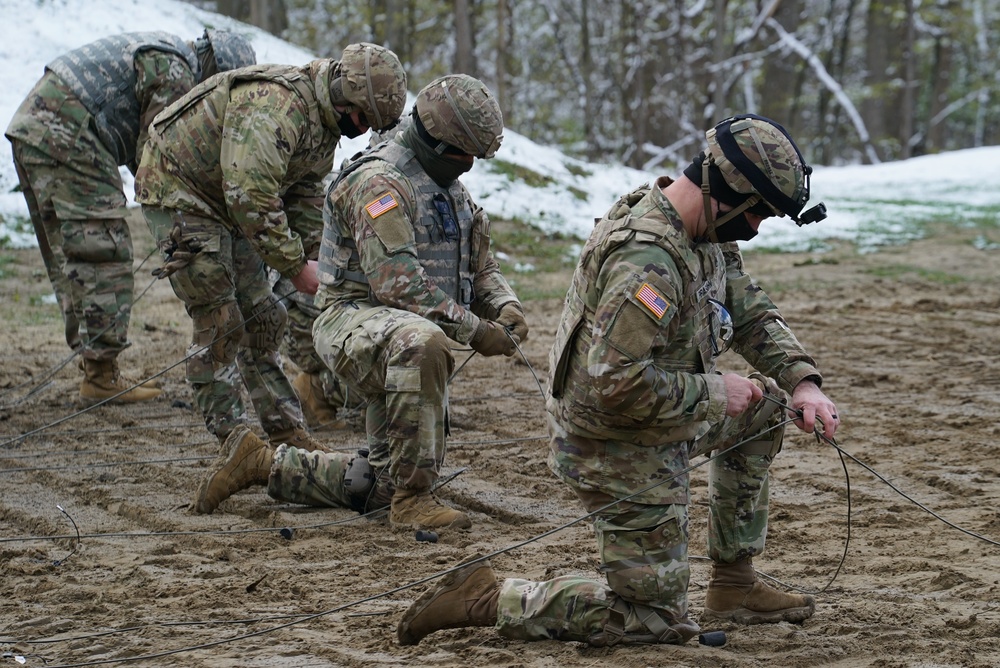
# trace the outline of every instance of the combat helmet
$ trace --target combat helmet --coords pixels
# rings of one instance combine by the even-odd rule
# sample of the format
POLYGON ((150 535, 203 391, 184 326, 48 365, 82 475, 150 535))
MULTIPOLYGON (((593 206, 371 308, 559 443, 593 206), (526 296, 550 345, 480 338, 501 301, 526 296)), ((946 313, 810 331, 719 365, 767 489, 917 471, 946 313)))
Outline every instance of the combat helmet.
POLYGON ((195 48, 202 70, 202 81, 217 73, 249 66, 256 64, 256 57, 255 52, 249 40, 241 35, 225 30, 206 29, 203 35, 195 41, 195 48))
POLYGON ((340 93, 346 101, 358 107, 373 130, 379 131, 392 125, 397 121, 405 105, 407 78, 401 63, 394 52, 382 46, 366 42, 353 44, 345 48, 340 61, 340 93))
POLYGON ((783 127, 770 119, 751 114, 742 114, 725 119, 706 133, 708 145, 703 164, 702 188, 706 193, 712 178, 708 171, 711 166, 717 167, 726 186, 741 196, 740 212, 747 210, 763 215, 789 216, 799 226, 824 219, 826 215, 825 206, 821 203, 802 213, 810 194, 809 178, 813 170, 805 161, 798 147, 783 127))
POLYGON ((463 74, 454 74, 441 77, 431 82, 418 93, 414 107, 414 112, 428 134, 440 143, 435 149, 439 154, 448 146, 452 146, 470 155, 480 158, 493 158, 501 143, 503 127, 502 113, 498 103, 488 88, 476 78, 463 74))

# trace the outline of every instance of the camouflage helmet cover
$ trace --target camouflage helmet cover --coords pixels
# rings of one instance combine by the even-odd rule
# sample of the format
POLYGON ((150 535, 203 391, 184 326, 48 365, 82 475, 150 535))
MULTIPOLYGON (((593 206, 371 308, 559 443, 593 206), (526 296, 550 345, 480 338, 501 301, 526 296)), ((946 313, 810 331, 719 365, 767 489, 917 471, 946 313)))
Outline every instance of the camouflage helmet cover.
POLYGON ((787 215, 796 220, 809 197, 808 175, 813 171, 804 161, 798 148, 784 129, 774 121, 754 115, 746 114, 724 120, 706 133, 708 144, 707 156, 719 169, 726 183, 736 192, 747 195, 758 194, 777 217, 787 215))
POLYGON ((340 75, 343 96, 346 100, 360 109, 372 129, 378 131, 394 124, 400 116, 405 105, 407 79, 403 66, 394 52, 382 46, 370 43, 355 43, 345 48, 340 61, 340 75))
POLYGON ((217 73, 249 66, 256 64, 256 55, 251 43, 247 38, 233 32, 225 30, 206 29, 202 37, 196 41, 196 49, 199 54, 203 54, 210 48, 214 55, 217 73))
POLYGON ((493 158, 502 141, 503 121, 501 109, 493 94, 480 80, 464 74, 442 76, 431 82, 418 93, 415 104, 416 113, 427 132, 434 138, 455 147, 468 154, 481 158, 493 158))

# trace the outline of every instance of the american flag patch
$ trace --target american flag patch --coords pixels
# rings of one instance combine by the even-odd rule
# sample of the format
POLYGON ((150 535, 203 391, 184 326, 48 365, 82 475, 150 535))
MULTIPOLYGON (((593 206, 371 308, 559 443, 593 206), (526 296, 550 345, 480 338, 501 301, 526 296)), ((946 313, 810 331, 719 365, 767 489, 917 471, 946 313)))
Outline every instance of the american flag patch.
POLYGON ((663 317, 669 305, 667 301, 646 282, 640 288, 635 295, 636 299, 648 308, 658 319, 663 317))
POLYGON ((373 220, 388 211, 395 208, 399 205, 392 194, 387 192, 364 207, 373 220))

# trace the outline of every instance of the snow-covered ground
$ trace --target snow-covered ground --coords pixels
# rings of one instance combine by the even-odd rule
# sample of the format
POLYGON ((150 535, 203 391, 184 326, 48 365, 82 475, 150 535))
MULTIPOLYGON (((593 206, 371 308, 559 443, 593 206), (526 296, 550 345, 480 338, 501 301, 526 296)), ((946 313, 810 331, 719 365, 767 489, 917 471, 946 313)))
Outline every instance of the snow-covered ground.
MULTIPOLYGON (((961 223, 995 217, 1000 205, 1000 147, 985 147, 873 166, 816 167, 812 180, 813 200, 827 203, 829 219, 800 229, 786 219, 768 220, 750 245, 785 248, 817 247, 826 238, 852 239, 866 247, 919 235, 919 223, 932 220, 961 223)), ((192 40, 207 27, 228 28, 251 37, 260 62, 304 64, 315 56, 256 28, 176 0, 163 0, 153 3, 130 0, 0 0, 4 20, 0 25, 0 122, 4 128, 51 58, 108 34, 127 31, 164 30, 192 40)), ((581 237, 586 236, 594 222, 619 195, 657 176, 610 162, 602 164, 579 161, 508 130, 496 161, 479 161, 463 181, 491 216, 520 219, 546 232, 558 231, 581 237), (510 176, 511 170, 500 161, 538 173, 547 185, 539 187, 510 176)), ((17 183, 8 141, 0 141, 0 245, 29 246, 36 242, 29 226, 15 224, 28 216, 23 198, 14 189, 17 183)), ((366 138, 342 141, 339 157, 348 157, 365 145, 366 138)), ((126 194, 131 196, 132 180, 125 170, 126 194)))

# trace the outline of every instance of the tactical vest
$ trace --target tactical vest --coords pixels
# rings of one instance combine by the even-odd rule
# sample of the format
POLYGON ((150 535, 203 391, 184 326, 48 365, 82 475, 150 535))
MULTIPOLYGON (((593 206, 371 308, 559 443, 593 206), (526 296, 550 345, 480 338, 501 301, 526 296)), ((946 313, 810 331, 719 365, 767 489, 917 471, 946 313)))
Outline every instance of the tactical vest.
MULTIPOLYGON (((598 408, 599 402, 594 398, 586 363, 592 339, 589 327, 596 301, 593 284, 610 254, 625 243, 634 242, 654 244, 669 254, 681 275, 684 288, 678 314, 670 321, 666 334, 671 344, 651 359, 653 365, 663 370, 693 373, 712 373, 715 368, 715 359, 709 336, 709 297, 725 302, 725 265, 722 253, 715 244, 700 244, 692 248, 678 248, 679 235, 663 217, 647 185, 622 197, 598 223, 582 254, 550 355, 550 394, 567 430, 575 425, 589 435, 611 438, 646 428, 657 430, 657 442, 687 440, 695 437, 704 429, 700 422, 678 427, 658 428, 656 411, 640 422, 630 415, 607 414, 598 408)), ((655 405, 659 398, 637 397, 635 401, 655 405)))
POLYGON ((157 50, 175 54, 184 58, 197 80, 200 70, 196 54, 186 43, 176 36, 163 32, 137 32, 106 37, 69 52, 50 62, 47 67, 71 88, 84 106, 94 118, 98 136, 116 159, 119 165, 129 165, 135 162, 140 128, 141 105, 136 95, 137 76, 134 61, 136 54, 146 50, 157 50))
MULTIPOLYGON (((461 305, 467 307, 474 301, 472 259, 470 242, 474 213, 464 187, 457 180, 448 188, 440 187, 428 176, 411 150, 394 141, 388 141, 360 157, 343 170, 329 188, 327 197, 344 178, 364 164, 377 160, 390 163, 407 178, 416 192, 418 214, 412 223, 418 260, 428 280, 461 305)), ((350 227, 328 204, 324 209, 324 231, 319 255, 318 278, 324 285, 339 286, 346 280, 368 286, 369 301, 374 304, 380 303, 370 286, 367 276, 361 270, 360 258, 350 227)))
POLYGON ((312 80, 301 68, 285 65, 263 64, 220 73, 197 85, 182 98, 156 117, 153 126, 159 132, 168 127, 192 106, 218 90, 229 91, 235 86, 248 81, 260 80, 273 81, 295 91, 306 104, 309 122, 303 130, 308 133, 309 148, 314 148, 324 140, 326 130, 322 122, 322 118, 312 80))

